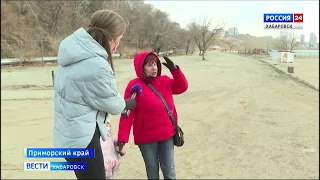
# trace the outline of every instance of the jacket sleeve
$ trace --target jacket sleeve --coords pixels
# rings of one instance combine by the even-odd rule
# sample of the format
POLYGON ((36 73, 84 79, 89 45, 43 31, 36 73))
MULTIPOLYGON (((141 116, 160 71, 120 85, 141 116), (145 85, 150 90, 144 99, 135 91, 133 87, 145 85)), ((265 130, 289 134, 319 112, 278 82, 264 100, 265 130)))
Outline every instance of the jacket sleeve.
MULTIPOLYGON (((121 142, 128 143, 129 139, 129 137, 131 129, 134 119, 136 111, 136 107, 135 109, 131 110, 129 116, 126 118, 121 116, 119 121, 118 134, 118 142, 121 142)), ((132 82, 129 82, 125 90, 124 98, 130 98, 131 96, 130 90, 133 84, 132 82)))
POLYGON ((187 80, 181 70, 179 66, 176 65, 178 69, 170 71, 173 77, 173 79, 170 78, 171 82, 172 93, 175 94, 180 94, 185 92, 188 88, 188 84, 187 80))
POLYGON ((95 109, 108 113, 112 115, 117 115, 121 113, 124 109, 126 105, 124 99, 120 94, 117 89, 117 85, 115 77, 112 71, 103 67, 101 67, 94 76, 94 79, 86 80, 75 82, 81 92, 83 98, 86 103, 95 109))

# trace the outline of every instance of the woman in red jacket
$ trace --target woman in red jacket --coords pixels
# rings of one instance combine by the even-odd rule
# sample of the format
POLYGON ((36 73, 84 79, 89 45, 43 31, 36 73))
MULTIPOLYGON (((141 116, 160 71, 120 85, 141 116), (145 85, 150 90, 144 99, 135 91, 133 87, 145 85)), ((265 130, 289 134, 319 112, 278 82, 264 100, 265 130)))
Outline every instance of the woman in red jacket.
POLYGON ((188 83, 179 66, 175 65, 169 58, 164 57, 166 63, 162 63, 165 66, 169 69, 173 77, 173 79, 165 75, 161 75, 161 62, 156 54, 152 52, 144 52, 136 55, 134 59, 134 65, 137 77, 129 82, 125 91, 124 98, 131 98, 130 88, 136 84, 140 84, 142 88, 142 93, 135 98, 137 105, 135 109, 131 111, 128 117, 121 117, 120 119, 118 133, 118 147, 119 153, 126 142, 128 143, 131 127, 133 125, 134 142, 139 148, 145 163, 147 175, 148 179, 159 179, 159 163, 165 179, 176 179, 176 176, 174 162, 174 148, 173 137, 175 133, 173 124, 163 103, 159 97, 152 91, 144 81, 147 81, 153 85, 161 94, 165 99, 172 110, 175 117, 178 120, 176 109, 174 104, 173 95, 180 94, 186 91, 188 87, 188 83))

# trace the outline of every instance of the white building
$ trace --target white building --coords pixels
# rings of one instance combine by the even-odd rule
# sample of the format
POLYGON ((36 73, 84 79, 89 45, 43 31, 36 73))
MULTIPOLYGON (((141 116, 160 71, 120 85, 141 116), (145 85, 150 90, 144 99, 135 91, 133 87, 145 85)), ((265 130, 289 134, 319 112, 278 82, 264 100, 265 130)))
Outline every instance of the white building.
POLYGON ((229 36, 232 36, 237 37, 239 33, 238 29, 235 27, 231 27, 233 28, 229 28, 228 33, 229 36))
POLYGON ((291 40, 294 36, 295 35, 291 32, 289 32, 287 38, 291 40))
POLYGON ((280 38, 285 37, 287 38, 288 36, 288 32, 286 31, 280 31, 280 38))
POLYGON ((305 36, 306 35, 302 34, 300 36, 300 43, 305 43, 305 36))
POLYGON ((315 34, 316 33, 311 32, 313 33, 310 33, 309 43, 309 47, 314 48, 318 46, 317 43, 317 38, 315 34))

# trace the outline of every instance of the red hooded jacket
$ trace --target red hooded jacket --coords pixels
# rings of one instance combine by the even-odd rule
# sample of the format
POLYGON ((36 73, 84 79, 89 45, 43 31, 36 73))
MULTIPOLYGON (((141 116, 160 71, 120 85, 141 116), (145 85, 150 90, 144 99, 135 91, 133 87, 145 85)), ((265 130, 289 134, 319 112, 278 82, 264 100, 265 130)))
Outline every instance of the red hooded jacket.
POLYGON ((157 77, 150 79, 146 78, 143 73, 143 63, 148 54, 154 54, 157 58, 158 56, 152 52, 143 52, 135 56, 134 61, 134 65, 137 77, 129 82, 125 91, 124 98, 130 98, 131 96, 130 90, 133 85, 140 84, 142 88, 142 93, 135 98, 137 105, 135 109, 131 111, 129 117, 121 117, 119 122, 118 137, 118 141, 126 143, 128 142, 131 128, 133 126, 134 143, 136 144, 156 142, 166 140, 173 136, 175 133, 173 124, 162 101, 141 79, 147 80, 160 92, 167 102, 178 122, 178 118, 173 98, 173 94, 180 94, 184 92, 188 89, 188 83, 184 75, 178 65, 176 70, 172 70, 171 72, 173 79, 165 75, 161 75, 161 63, 158 57, 158 72, 157 77))

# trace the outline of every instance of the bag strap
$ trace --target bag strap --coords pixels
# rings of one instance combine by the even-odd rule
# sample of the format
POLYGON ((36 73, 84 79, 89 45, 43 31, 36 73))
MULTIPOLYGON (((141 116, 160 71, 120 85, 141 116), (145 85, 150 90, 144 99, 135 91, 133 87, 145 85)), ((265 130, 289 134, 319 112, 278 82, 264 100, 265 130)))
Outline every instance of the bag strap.
POLYGON ((173 112, 170 108, 163 96, 159 93, 153 85, 148 82, 144 81, 153 91, 162 101, 166 109, 171 120, 173 125, 176 126, 177 126, 177 123, 175 117, 173 116, 173 112))

